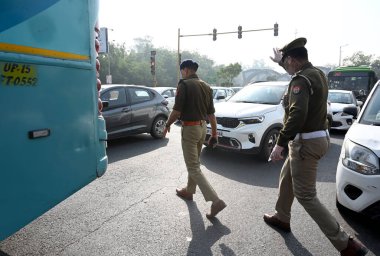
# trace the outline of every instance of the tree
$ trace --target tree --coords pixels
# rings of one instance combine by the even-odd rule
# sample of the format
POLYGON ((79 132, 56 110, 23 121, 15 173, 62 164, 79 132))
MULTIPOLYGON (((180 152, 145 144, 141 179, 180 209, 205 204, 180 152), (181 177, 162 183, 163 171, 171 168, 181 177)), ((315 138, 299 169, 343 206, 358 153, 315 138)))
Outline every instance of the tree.
POLYGON ((348 57, 343 60, 343 64, 346 65, 354 66, 367 65, 369 66, 373 57, 373 55, 365 55, 363 52, 359 51, 357 52, 356 52, 350 57, 348 57))
POLYGON ((233 84, 232 82, 233 78, 240 74, 240 73, 242 70, 242 68, 240 64, 238 63, 234 63, 236 64, 231 64, 225 67, 221 67, 217 73, 219 79, 220 78, 222 80, 221 85, 224 86, 232 86, 233 84))
POLYGON ((356 52, 350 57, 345 58, 343 63, 346 65, 358 66, 363 65, 370 66, 375 72, 378 78, 379 76, 380 78, 380 58, 378 57, 375 59, 374 60, 375 56, 373 55, 365 55, 363 52, 359 51, 357 52, 356 52))

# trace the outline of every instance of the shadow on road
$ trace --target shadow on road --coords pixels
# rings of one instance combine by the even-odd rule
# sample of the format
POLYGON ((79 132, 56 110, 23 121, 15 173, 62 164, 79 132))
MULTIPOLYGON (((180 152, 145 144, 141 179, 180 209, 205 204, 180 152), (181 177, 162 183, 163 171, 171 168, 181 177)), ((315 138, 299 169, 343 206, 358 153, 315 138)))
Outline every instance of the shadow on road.
POLYGON ((298 240, 292 233, 284 234, 286 233, 281 233, 281 234, 284 239, 285 243, 289 250, 292 254, 293 255, 312 256, 314 255, 308 251, 298 240))
MULTIPOLYGON (((192 232, 192 239, 189 245, 187 255, 200 255, 209 256, 213 255, 211 248, 220 238, 231 233, 231 230, 220 222, 216 217, 210 222, 213 224, 205 228, 202 215, 199 210, 195 202, 190 202, 186 201, 187 206, 189 211, 190 220, 190 224, 192 232)), ((231 248, 222 243, 218 246, 221 248, 221 255, 228 256, 235 256, 235 254, 231 248)))
MULTIPOLYGON (((282 167, 283 161, 273 162, 268 163, 268 162, 261 160, 257 157, 252 155, 243 154, 236 152, 230 152, 219 149, 209 149, 204 147, 201 154, 201 164, 211 171, 227 178, 251 185, 269 187, 275 188, 278 187, 278 176, 282 167)), ((335 132, 332 136, 332 142, 326 155, 320 160, 317 178, 317 182, 335 182, 335 177, 339 154, 342 146, 334 141, 340 140, 345 136, 335 132)))
POLYGON ((126 159, 152 151, 162 147, 165 147, 168 143, 168 139, 164 138, 165 139, 155 139, 151 136, 147 134, 141 134, 139 135, 131 136, 124 138, 113 140, 107 142, 107 154, 109 158, 108 160, 110 164, 111 163, 126 159))
POLYGON ((0 251, 0 256, 11 256, 5 253, 1 250, 0 251))
POLYGON ((218 149, 211 149, 203 148, 201 155, 201 164, 205 166, 209 170, 230 179, 243 183, 251 185, 268 187, 272 187, 274 188, 278 186, 278 177, 283 161, 269 163, 259 159, 251 155, 237 153, 235 152, 229 152, 218 149))
POLYGON ((369 244, 365 241, 380 241, 380 221, 376 221, 372 220, 368 217, 354 212, 344 208, 340 208, 339 212, 341 216, 348 225, 355 231, 355 235, 368 249, 376 254, 380 252, 380 243, 373 243, 369 244))

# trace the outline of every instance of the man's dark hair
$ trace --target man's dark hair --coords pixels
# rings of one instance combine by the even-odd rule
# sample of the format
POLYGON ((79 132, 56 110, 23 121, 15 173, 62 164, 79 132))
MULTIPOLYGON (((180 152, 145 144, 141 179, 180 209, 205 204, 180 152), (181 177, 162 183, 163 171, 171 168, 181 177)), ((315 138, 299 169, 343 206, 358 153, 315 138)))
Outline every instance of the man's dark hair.
POLYGON ((198 63, 190 59, 186 59, 188 60, 184 60, 180 65, 180 70, 185 69, 183 68, 188 68, 196 72, 198 68, 198 63))
POLYGON ((308 60, 308 53, 306 48, 304 47, 300 47, 302 48, 296 48, 289 51, 284 55, 289 56, 295 59, 302 60, 308 60))

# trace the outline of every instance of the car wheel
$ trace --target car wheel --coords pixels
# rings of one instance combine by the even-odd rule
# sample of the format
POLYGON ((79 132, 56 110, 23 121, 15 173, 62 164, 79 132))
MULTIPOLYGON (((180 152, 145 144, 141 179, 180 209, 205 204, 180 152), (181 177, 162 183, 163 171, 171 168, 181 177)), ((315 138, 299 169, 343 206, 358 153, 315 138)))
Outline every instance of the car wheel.
POLYGON ((280 132, 276 129, 272 129, 266 134, 264 139, 262 140, 262 144, 260 154, 260 158, 263 160, 267 161, 273 149, 276 144, 279 133, 280 132))
POLYGON ((156 117, 152 124, 151 132, 151 136, 157 139, 163 138, 164 136, 163 132, 165 127, 166 121, 166 120, 164 117, 160 116, 158 117, 156 117))

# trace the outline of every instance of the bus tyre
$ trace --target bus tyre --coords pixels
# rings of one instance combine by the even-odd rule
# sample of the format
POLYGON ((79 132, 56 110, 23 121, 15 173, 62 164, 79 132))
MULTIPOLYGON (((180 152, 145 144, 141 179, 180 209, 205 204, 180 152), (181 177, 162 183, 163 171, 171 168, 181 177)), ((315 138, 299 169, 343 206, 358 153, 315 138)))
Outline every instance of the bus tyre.
POLYGON ((259 156, 262 160, 267 161, 273 149, 276 144, 279 133, 280 132, 276 129, 272 129, 267 133, 262 141, 262 144, 259 156))
POLYGON ((156 117, 152 124, 151 133, 150 133, 153 138, 160 139, 164 137, 163 131, 164 131, 165 126, 166 122, 166 118, 162 117, 164 116, 159 116, 157 117, 156 117))

